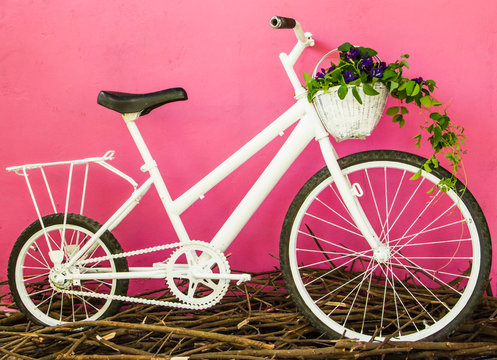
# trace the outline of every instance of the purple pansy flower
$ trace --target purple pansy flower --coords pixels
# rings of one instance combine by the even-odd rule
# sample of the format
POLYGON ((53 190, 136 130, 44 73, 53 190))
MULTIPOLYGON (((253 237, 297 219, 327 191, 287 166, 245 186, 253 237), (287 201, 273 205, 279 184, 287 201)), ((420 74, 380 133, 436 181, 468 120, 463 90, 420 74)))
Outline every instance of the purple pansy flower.
POLYGON ((346 60, 355 60, 359 58, 360 56, 360 52, 359 50, 355 48, 351 48, 348 55, 346 56, 346 60))
POLYGON ((324 79, 325 76, 324 75, 322 72, 318 72, 315 77, 316 80, 320 79, 324 79))
POLYGON ((355 75, 354 72, 350 71, 346 71, 344 75, 344 81, 348 83, 349 82, 353 81, 353 80, 357 79, 356 73, 355 75))
POLYGON ((411 80, 414 81, 418 84, 421 85, 423 82, 424 81, 422 77, 417 77, 419 78, 415 78, 411 80))
POLYGON ((359 68, 366 71, 370 70, 373 66, 374 65, 373 60, 371 57, 366 57, 362 59, 359 65, 359 68))
POLYGON ((379 67, 381 68, 375 68, 371 69, 370 74, 371 77, 381 78, 383 75, 383 68, 379 67))

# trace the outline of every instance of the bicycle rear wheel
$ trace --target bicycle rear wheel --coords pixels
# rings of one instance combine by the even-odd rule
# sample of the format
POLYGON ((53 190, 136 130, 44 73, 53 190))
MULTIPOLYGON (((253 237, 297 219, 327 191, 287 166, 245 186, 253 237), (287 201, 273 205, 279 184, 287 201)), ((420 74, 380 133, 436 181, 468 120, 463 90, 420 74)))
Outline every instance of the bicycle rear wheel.
POLYGON ((410 180, 426 160, 416 155, 394 151, 370 151, 351 155, 338 160, 342 170, 348 177, 351 184, 358 184, 364 192, 358 199, 376 234, 389 249, 388 259, 379 261, 373 256, 373 252, 354 224, 340 197, 327 168, 321 170, 308 180, 292 202, 283 224, 280 246, 281 268, 289 291, 298 308, 314 326, 332 337, 344 336, 365 341, 389 338, 402 341, 435 340, 449 334, 473 311, 488 283, 491 260, 491 244, 487 223, 481 210, 471 193, 458 181, 456 190, 428 192, 441 178, 451 176, 445 169, 438 168, 416 180, 410 180))
MULTIPOLYGON (((68 281, 59 284, 54 279, 54 265, 51 260, 47 243, 49 240, 52 250, 62 250, 64 255, 62 265, 75 255, 101 226, 95 220, 76 214, 68 214, 65 222, 63 212, 46 216, 42 218, 44 231, 39 220, 33 223, 24 230, 15 243, 9 258, 8 269, 9 286, 14 300, 19 309, 31 320, 38 324, 52 326, 64 323, 100 319, 114 314, 120 309, 121 301, 108 299, 101 299, 89 296, 71 295, 63 292, 64 290, 111 295, 126 295, 129 280, 115 279, 68 281)), ((127 272, 128 266, 125 258, 97 261, 84 266, 74 266, 64 271, 77 271, 82 274, 97 273, 102 271, 127 272)), ((124 252, 112 234, 107 231, 96 242, 85 255, 85 260, 124 252)))

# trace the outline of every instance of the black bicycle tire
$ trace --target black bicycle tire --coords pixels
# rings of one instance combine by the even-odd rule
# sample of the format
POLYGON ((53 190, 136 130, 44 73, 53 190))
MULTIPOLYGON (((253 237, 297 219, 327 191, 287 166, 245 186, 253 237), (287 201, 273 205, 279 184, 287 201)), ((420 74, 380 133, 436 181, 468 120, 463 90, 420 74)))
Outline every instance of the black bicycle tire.
MULTIPOLYGON (((285 217, 282 228, 280 242, 280 263, 282 274, 291 297, 299 310, 313 326, 331 338, 338 338, 342 336, 324 324, 309 308, 298 291, 293 278, 289 258, 289 241, 294 221, 301 206, 313 189, 331 176, 328 170, 325 166, 310 178, 299 191, 292 202, 285 217)), ((474 197, 462 182, 458 180, 455 186, 457 190, 461 194, 461 199, 467 207, 476 223, 480 241, 481 256, 481 264, 477 284, 466 306, 453 321, 439 331, 424 339, 433 341, 441 340, 452 333, 474 310, 478 304, 488 284, 492 257, 490 234, 485 217, 479 205, 474 197)), ((351 166, 366 162, 387 160, 399 162, 421 168, 427 159, 409 153, 391 150, 372 150, 353 154, 337 160, 342 170, 351 166)), ((433 170, 433 174, 439 178, 452 176, 446 169, 439 167, 433 170)))
MULTIPOLYGON (((21 251, 24 245, 31 237, 42 229, 40 221, 36 220, 25 229, 17 239, 13 247, 9 258, 7 272, 9 286, 14 301, 18 308, 27 318, 35 323, 42 325, 47 325, 40 320, 27 309, 20 295, 16 285, 15 272, 16 265, 21 251)), ((95 233, 102 227, 96 220, 78 214, 68 213, 67 215, 66 224, 78 226, 95 233)), ((111 254, 118 254, 123 252, 122 248, 114 236, 108 230, 99 238, 111 254)), ((65 213, 56 213, 42 217, 43 225, 47 227, 64 223, 65 213)), ((100 319, 114 315, 119 311, 122 305, 122 301, 116 300, 112 300, 106 311, 98 318, 100 319)), ((115 291, 113 295, 126 295, 129 281, 126 279, 117 279, 115 291)), ((113 259, 117 272, 128 272, 128 267, 127 260, 124 258, 113 259)))

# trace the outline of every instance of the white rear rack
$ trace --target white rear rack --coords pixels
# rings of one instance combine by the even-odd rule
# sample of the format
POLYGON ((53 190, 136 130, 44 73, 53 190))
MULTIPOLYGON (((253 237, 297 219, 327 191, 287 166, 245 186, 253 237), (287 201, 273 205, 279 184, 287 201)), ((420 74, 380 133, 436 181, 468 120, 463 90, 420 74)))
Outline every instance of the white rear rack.
POLYGON ((89 165, 93 163, 100 165, 113 173, 121 177, 131 184, 136 191, 138 185, 132 178, 121 171, 110 165, 106 161, 114 159, 115 151, 107 151, 102 157, 93 157, 75 160, 64 161, 22 165, 9 167, 5 169, 10 172, 14 172, 19 175, 24 177, 38 217, 42 227, 44 229, 41 212, 35 197, 34 192, 28 177, 28 170, 39 169, 41 173, 54 213, 57 213, 57 209, 55 203, 44 169, 46 167, 58 165, 69 165, 69 170, 64 212, 65 216, 64 223, 66 222, 67 215, 69 207, 69 201, 71 193, 71 186, 73 174, 73 169, 75 165, 85 165, 80 211, 80 214, 83 214, 86 191, 89 165))

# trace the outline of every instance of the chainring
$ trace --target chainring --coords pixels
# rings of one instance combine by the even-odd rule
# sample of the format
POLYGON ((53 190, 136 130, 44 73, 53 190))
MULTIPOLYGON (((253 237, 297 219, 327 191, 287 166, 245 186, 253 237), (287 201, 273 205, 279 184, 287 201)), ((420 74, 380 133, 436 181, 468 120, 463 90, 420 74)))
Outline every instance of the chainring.
POLYGON ((183 245, 172 253, 166 263, 166 281, 173 295, 179 300, 187 304, 201 306, 212 306, 221 300, 227 291, 229 286, 229 280, 220 277, 230 274, 229 264, 226 258, 220 251, 209 244, 201 241, 192 241, 183 245), (216 279, 211 278, 217 276, 221 278, 216 279))

